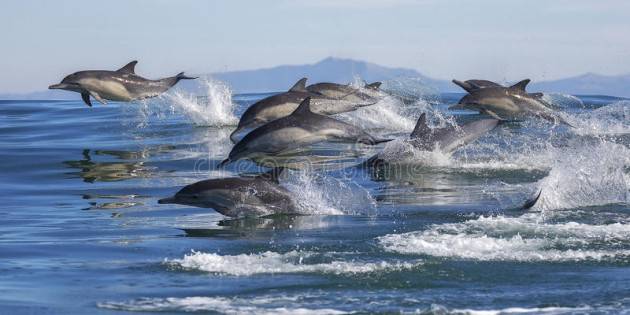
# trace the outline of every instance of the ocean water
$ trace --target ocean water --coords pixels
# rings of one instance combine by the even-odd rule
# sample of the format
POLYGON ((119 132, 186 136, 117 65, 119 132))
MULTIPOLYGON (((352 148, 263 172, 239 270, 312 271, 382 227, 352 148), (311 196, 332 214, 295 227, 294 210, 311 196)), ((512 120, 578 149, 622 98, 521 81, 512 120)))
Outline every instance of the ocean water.
MULTIPOLYGON (((176 91, 146 102, 85 106, 78 95, 71 101, 0 101, 0 183, 2 199, 0 210, 0 313, 107 314, 133 312, 199 312, 237 314, 335 314, 358 313, 467 314, 614 314, 630 312, 630 101, 612 97, 551 94, 544 96, 575 128, 534 120, 506 123, 475 143, 450 154, 416 151, 400 139, 374 148, 341 144, 318 144, 303 157, 310 162, 303 171, 291 171, 282 182, 298 199, 303 215, 266 218, 229 219, 209 209, 157 204, 157 199, 169 196, 187 184, 204 179, 261 171, 252 163, 235 163, 220 171, 214 167, 231 150, 229 136, 245 107, 269 94, 232 94, 228 86, 218 81, 200 82, 207 91, 203 97, 176 91), (378 152, 398 165, 374 170, 352 166, 378 152), (540 190, 540 202, 530 211, 516 209, 540 190)), ((382 137, 406 138, 420 113, 427 112, 433 127, 478 118, 475 113, 445 110, 462 95, 437 93, 402 82, 385 82, 385 87, 404 97, 405 103, 392 96, 371 107, 338 116, 382 137)))

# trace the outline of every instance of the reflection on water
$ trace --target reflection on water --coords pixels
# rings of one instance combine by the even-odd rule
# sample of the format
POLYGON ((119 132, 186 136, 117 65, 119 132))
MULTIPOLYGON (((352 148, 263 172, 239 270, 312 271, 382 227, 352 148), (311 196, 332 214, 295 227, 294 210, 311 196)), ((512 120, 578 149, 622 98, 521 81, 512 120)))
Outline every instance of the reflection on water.
MULTIPOLYGON (((81 177, 86 182, 92 183, 98 181, 102 181, 107 182, 125 180, 135 178, 146 178, 150 176, 155 169, 145 165, 143 161, 135 162, 98 162, 94 161, 89 149, 83 150, 83 159, 72 161, 62 162, 70 168, 80 169, 80 171, 68 173, 68 174, 81 177)), ((141 152, 105 151, 95 151, 94 155, 112 155, 120 158, 122 156, 138 156, 145 153, 141 152)))
POLYGON ((291 230, 305 230, 322 229, 326 228, 338 218, 333 216, 303 215, 277 215, 258 218, 249 218, 222 220, 218 222, 216 228, 184 228, 183 230, 188 237, 230 237, 245 236, 252 237, 268 235, 270 231, 291 230))

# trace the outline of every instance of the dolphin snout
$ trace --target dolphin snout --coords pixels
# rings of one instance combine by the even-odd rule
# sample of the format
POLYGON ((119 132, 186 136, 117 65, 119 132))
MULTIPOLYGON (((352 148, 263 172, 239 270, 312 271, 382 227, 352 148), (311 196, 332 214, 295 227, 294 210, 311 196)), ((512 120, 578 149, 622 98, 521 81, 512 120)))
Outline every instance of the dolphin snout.
POLYGON ((65 84, 61 84, 62 83, 58 84, 54 84, 49 86, 48 89, 63 89, 65 86, 65 84))
POLYGON ((168 198, 159 199, 158 202, 158 204, 172 204, 176 203, 176 198, 172 197, 168 197, 168 198))

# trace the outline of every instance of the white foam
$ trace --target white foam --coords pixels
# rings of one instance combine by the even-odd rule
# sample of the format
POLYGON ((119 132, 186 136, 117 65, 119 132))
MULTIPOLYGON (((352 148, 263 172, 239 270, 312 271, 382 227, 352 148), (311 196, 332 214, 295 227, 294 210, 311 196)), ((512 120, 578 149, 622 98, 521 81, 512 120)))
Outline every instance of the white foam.
POLYGON ((458 315, 498 315, 521 314, 545 314, 554 315, 569 314, 573 314, 577 312, 583 312, 591 310, 593 308, 586 306, 582 307, 555 307, 527 308, 515 307, 493 310, 484 310, 462 309, 453 309, 447 313, 458 315))
POLYGON ((305 263, 308 259, 314 257, 316 253, 293 251, 284 253, 266 252, 254 254, 222 255, 210 253, 193 252, 181 259, 166 260, 167 265, 183 268, 187 270, 198 270, 213 273, 237 276, 248 276, 258 274, 293 273, 316 273, 349 274, 369 273, 390 270, 410 269, 418 265, 418 261, 414 263, 398 262, 366 262, 333 260, 323 263, 305 263))
POLYGON ((500 216, 482 217, 464 222, 436 225, 425 231, 412 232, 401 234, 391 234, 378 238, 379 243, 387 250, 407 254, 417 254, 478 260, 523 261, 550 261, 613 260, 619 257, 629 257, 630 249, 616 249, 615 245, 630 241, 630 224, 619 223, 604 225, 592 225, 574 222, 560 223, 545 223, 538 214, 529 214, 515 218, 500 216), (599 244, 595 247, 582 248, 590 244, 599 244))
POLYGON ((175 91, 164 94, 164 98, 168 100, 174 111, 184 113, 194 124, 204 126, 232 126, 238 124, 238 119, 233 113, 235 105, 232 101, 232 93, 229 87, 223 82, 211 79, 206 79, 198 81, 205 87, 207 95, 204 97, 200 97, 179 91, 175 91))
POLYGON ((294 314, 298 315, 325 314, 337 315, 338 314, 347 314, 347 312, 328 308, 313 309, 300 307, 270 307, 269 304, 285 305, 295 303, 295 299, 287 298, 238 298, 216 297, 205 297, 197 296, 180 298, 175 297, 161 298, 144 298, 123 302, 110 301, 98 303, 97 306, 101 308, 114 310, 154 312, 191 312, 212 311, 224 314, 254 314, 259 315, 274 314, 287 315, 294 314))

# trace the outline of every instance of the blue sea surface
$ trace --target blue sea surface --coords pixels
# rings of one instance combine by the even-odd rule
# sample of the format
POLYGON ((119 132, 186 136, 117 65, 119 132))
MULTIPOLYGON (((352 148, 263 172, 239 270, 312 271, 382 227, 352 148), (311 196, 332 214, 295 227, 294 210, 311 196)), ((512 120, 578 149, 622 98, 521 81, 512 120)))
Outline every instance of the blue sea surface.
POLYGON ((375 135, 400 139, 375 148, 337 143, 316 145, 307 155, 315 161, 307 170, 292 170, 282 182, 308 212, 303 215, 239 219, 225 217, 211 209, 158 204, 156 200, 172 195, 185 185, 200 180, 263 171, 250 162, 235 163, 220 171, 215 168, 232 147, 229 136, 245 107, 270 94, 231 95, 219 82, 208 82, 207 95, 198 97, 170 91, 167 96, 143 102, 85 106, 79 98, 67 101, 0 101, 0 219, 0 314, 102 314, 133 312, 194 312, 256 314, 420 313, 425 314, 591 314, 630 313, 630 101, 612 97, 551 94, 544 96, 575 128, 533 119, 503 124, 478 141, 451 154, 413 151, 405 142, 420 113, 427 112, 432 126, 478 119, 477 113, 447 110, 462 94, 426 94, 402 102, 393 97, 338 118, 363 127, 375 135), (392 165, 376 169, 352 167, 379 151, 392 165), (541 198, 532 210, 517 209, 540 190, 541 198))

